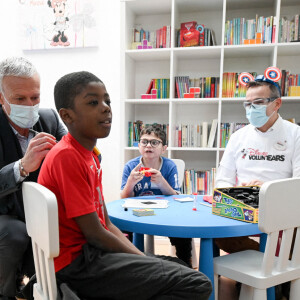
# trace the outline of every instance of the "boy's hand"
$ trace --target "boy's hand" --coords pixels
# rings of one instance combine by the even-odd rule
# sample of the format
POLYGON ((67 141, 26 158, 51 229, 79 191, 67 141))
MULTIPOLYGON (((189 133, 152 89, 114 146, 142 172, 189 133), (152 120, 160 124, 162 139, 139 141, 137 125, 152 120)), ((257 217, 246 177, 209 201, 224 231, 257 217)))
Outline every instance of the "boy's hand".
POLYGON ((141 168, 142 163, 139 163, 131 172, 129 178, 128 176, 128 181, 130 181, 130 184, 134 185, 143 179, 144 176, 143 173, 139 172, 140 166, 141 168))
POLYGON ((152 168, 148 171, 151 172, 151 182, 155 183, 158 186, 160 186, 165 180, 160 171, 155 169, 152 169, 152 168))

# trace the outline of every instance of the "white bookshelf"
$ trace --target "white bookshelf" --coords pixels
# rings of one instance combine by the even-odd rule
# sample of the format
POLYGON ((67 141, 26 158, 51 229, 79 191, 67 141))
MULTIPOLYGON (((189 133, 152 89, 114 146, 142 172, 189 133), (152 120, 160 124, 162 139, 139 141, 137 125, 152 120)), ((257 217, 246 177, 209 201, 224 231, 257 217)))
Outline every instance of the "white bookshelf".
MULTIPOLYGON (((247 122, 244 109, 242 103, 244 98, 222 98, 222 84, 223 72, 231 72, 254 71, 261 75, 267 67, 274 66, 288 70, 292 73, 300 73, 300 42, 278 43, 278 26, 279 20, 283 15, 290 19, 297 13, 300 13, 300 0, 253 0, 249 1, 235 0, 125 0, 121 2, 121 103, 122 107, 121 134, 121 152, 123 164, 139 154, 138 149, 127 146, 128 140, 128 121, 141 120, 145 123, 160 123, 169 124, 169 138, 166 156, 170 158, 179 158, 184 160, 188 169, 203 170, 217 167, 225 149, 217 147, 211 148, 188 148, 174 147, 175 125, 180 123, 207 122, 211 124, 213 119, 218 119, 217 140, 219 142, 219 129, 220 123, 229 122, 247 122), (256 13, 260 16, 276 16, 276 38, 274 44, 244 45, 238 45, 230 46, 224 45, 225 21, 238 17, 255 18, 256 13), (190 78, 209 76, 220 77, 219 98, 175 99, 175 76, 190 76, 190 78), (180 22, 194 21, 214 30, 217 46, 180 48, 175 46, 175 29, 180 29, 180 22), (131 50, 132 34, 132 28, 139 24, 145 29, 154 30, 166 25, 171 25, 171 48, 139 50, 131 50), (152 78, 170 78, 170 99, 142 100, 140 95, 145 93, 152 78)), ((300 97, 283 97, 283 105, 279 112, 283 118, 295 118, 296 122, 300 122, 300 97)))

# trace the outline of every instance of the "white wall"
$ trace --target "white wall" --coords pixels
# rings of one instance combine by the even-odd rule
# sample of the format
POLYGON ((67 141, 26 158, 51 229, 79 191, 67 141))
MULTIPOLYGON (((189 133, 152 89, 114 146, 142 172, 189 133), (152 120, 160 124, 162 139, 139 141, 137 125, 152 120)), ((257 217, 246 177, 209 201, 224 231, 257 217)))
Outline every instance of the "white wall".
POLYGON ((113 119, 112 129, 109 137, 103 140, 98 140, 97 146, 101 151, 103 159, 102 161, 104 194, 106 201, 114 200, 119 198, 122 169, 120 158, 120 46, 120 4, 119 0, 98 0, 97 27, 98 25, 98 48, 59 49, 55 50, 22 51, 19 40, 19 22, 17 11, 18 11, 19 1, 15 0, 0 1, 0 22, 1 34, 0 61, 9 56, 24 56, 34 63, 41 76, 41 107, 48 107, 55 108, 53 97, 53 88, 56 81, 62 76, 71 72, 85 70, 93 73, 99 77, 105 84, 112 101, 113 119))

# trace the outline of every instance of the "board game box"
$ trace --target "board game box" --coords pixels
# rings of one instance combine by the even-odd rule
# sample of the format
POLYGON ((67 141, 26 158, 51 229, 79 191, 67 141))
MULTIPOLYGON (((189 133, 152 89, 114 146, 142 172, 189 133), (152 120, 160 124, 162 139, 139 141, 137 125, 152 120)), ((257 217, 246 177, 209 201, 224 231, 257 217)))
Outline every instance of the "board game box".
POLYGON ((214 190, 212 206, 212 213, 218 215, 242 221, 253 223, 258 223, 258 216, 259 192, 260 186, 244 186, 242 187, 218 188, 214 190))

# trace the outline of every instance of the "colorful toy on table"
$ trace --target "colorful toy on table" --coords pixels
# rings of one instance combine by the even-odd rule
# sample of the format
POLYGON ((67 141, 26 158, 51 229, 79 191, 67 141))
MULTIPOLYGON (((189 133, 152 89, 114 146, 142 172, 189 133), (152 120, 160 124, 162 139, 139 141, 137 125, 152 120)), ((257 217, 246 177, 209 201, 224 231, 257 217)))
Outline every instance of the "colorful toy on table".
POLYGON ((153 174, 149 171, 150 169, 151 168, 141 167, 139 170, 140 174, 141 173, 146 177, 151 177, 151 174, 153 174))
POLYGON ((212 213, 218 215, 243 221, 248 222, 254 223, 258 223, 259 189, 261 188, 258 186, 245 186, 241 187, 219 188, 214 190, 213 200, 212 207, 212 213))
POLYGON ((152 209, 134 209, 132 210, 133 214, 133 215, 140 216, 150 216, 154 215, 154 210, 152 209))

